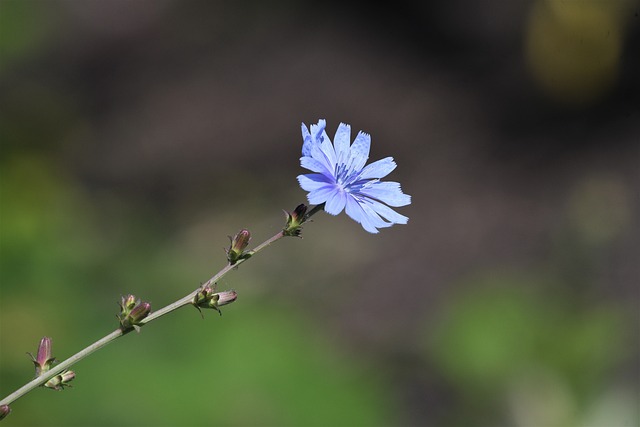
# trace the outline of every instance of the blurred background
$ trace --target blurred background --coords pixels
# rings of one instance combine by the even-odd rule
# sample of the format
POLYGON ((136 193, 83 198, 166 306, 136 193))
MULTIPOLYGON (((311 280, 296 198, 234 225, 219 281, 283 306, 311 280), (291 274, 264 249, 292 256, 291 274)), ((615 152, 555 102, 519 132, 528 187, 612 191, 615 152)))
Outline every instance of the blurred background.
POLYGON ((8 395, 33 377, 33 366, 25 352, 35 353, 41 336, 53 337, 53 355, 62 360, 115 329, 119 296, 132 293, 160 308, 192 291, 224 266, 228 236, 248 227, 256 245, 277 232, 284 224, 282 209, 290 210, 307 199, 297 182, 301 144, 300 125, 326 118, 330 137, 341 121, 372 134, 371 161, 392 155, 400 166, 387 179, 401 182, 414 203, 398 210, 411 220, 371 236, 346 216, 317 215, 304 231, 304 239, 282 240, 222 279, 218 288, 238 290, 238 300, 218 314, 183 308, 116 342, 75 365, 73 388, 60 392, 38 389, 16 401, 5 423, 16 426, 438 426, 627 427, 639 424, 640 134, 640 5, 632 0, 402 1, 381 5, 338 2, 115 0, 0 0, 0 306, 0 395, 8 395))

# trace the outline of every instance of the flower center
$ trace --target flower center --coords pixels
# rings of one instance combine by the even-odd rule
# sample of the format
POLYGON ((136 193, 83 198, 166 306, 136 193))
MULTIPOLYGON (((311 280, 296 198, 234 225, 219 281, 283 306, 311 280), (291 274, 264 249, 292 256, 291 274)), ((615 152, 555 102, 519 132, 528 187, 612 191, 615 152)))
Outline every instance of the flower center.
POLYGON ((358 175, 357 171, 351 170, 344 164, 339 164, 336 168, 335 175, 336 179, 336 183, 341 187, 347 190, 354 182, 358 175))

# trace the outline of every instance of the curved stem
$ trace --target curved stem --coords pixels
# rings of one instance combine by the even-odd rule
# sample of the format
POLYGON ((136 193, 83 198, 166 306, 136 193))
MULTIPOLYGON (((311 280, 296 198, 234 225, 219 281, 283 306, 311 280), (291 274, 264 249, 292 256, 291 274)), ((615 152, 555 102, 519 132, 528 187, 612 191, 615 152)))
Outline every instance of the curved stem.
MULTIPOLYGON (((54 367, 23 386, 0 401, 0 405, 8 405, 32 390, 44 384, 50 379, 67 369, 80 360, 115 340, 131 331, 131 330, 124 331, 121 329, 117 329, 54 367)), ((141 321, 141 326, 145 325, 177 309, 190 304, 193 298, 200 289, 197 289, 184 297, 160 309, 149 314, 146 318, 141 321)), ((233 265, 228 264, 215 275, 208 280, 205 284, 213 285, 230 271, 236 268, 241 264, 251 258, 245 258, 240 260, 233 265)), ((252 255, 254 255, 281 238, 284 237, 284 233, 281 231, 259 245, 252 251, 252 255)))

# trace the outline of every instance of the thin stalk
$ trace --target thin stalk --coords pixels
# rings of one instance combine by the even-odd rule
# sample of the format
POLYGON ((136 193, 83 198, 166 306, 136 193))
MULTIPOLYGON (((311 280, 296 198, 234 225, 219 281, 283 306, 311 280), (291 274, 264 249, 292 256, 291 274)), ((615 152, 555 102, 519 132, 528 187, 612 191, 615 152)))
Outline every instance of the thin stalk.
MULTIPOLYGON (((177 309, 190 304, 194 297, 199 292, 198 288, 186 296, 160 309, 149 314, 146 318, 141 321, 141 326, 146 324, 152 321, 177 309)), ((244 258, 232 265, 228 264, 215 275, 208 280, 204 285, 213 285, 230 271, 236 268, 241 264, 251 258, 244 258)), ((283 232, 281 230, 280 232, 259 245, 252 252, 252 256, 284 236, 283 232)))
POLYGON ((320 204, 315 206, 309 211, 307 213, 304 218, 305 222, 309 220, 313 215, 320 211, 324 209, 326 203, 322 203, 320 204))
MULTIPOLYGON (((53 377, 59 374, 87 356, 131 331, 131 329, 124 331, 121 329, 117 329, 104 337, 75 354, 23 386, 0 401, 0 405, 9 405, 32 390, 44 384, 53 377)), ((177 309, 190 304, 200 289, 197 289, 184 297, 160 309, 149 314, 146 318, 142 320, 140 326, 145 325, 177 309)), ((236 268, 241 264, 251 258, 244 258, 232 265, 228 264, 206 282, 205 285, 213 285, 230 271, 236 268)), ((256 254, 284 236, 283 230, 256 247, 252 252, 252 256, 256 254)), ((307 214, 307 219, 318 211, 318 205, 307 214)))

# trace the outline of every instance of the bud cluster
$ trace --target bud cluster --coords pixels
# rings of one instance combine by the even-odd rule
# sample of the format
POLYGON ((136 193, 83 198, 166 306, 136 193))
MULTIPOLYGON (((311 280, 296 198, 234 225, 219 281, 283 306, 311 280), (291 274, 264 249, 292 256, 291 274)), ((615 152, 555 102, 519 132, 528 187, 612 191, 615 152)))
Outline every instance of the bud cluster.
POLYGON ((199 310, 202 315, 201 308, 217 310, 221 316, 222 313, 219 307, 232 303, 237 299, 237 292, 233 290, 220 292, 215 292, 215 285, 213 286, 207 283, 201 287, 193 298, 191 304, 199 310))
POLYGON ((119 303, 121 310, 120 314, 117 317, 120 323, 121 329, 125 332, 134 329, 139 332, 139 330, 142 320, 148 316, 151 310, 151 305, 147 302, 142 302, 133 295, 130 294, 121 298, 121 302, 119 303))
MULTIPOLYGON (((51 369, 57 360, 51 355, 52 349, 52 340, 48 337, 43 337, 40 342, 37 353, 35 357, 30 353, 29 354, 35 366, 36 376, 37 377, 41 376, 51 369)), ((56 390, 61 390, 65 387, 70 386, 69 382, 75 378, 75 371, 65 370, 64 371, 48 380, 43 386, 49 388, 56 390)))

